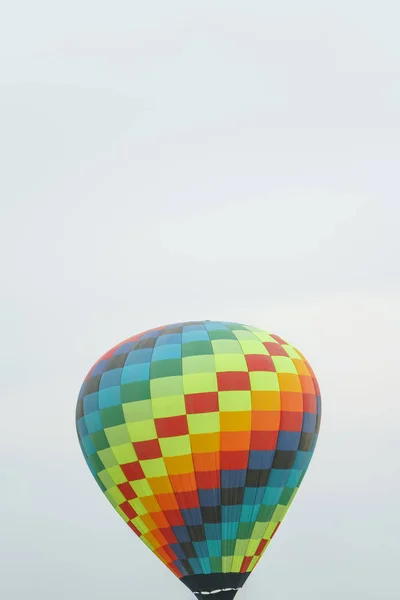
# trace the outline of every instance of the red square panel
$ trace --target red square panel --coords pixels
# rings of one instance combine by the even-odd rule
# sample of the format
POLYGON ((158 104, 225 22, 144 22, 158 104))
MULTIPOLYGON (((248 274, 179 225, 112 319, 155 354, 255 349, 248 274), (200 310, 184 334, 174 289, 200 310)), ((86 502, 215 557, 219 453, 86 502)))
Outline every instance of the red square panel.
POLYGON ((145 477, 144 473, 139 462, 132 462, 134 463, 124 464, 126 465, 121 465, 121 468, 128 481, 133 481, 141 479, 144 479, 145 477))
POLYGON ((245 573, 253 557, 244 557, 241 567, 240 571, 241 573, 245 573))
POLYGON ((164 537, 168 544, 174 544, 178 543, 175 535, 171 528, 161 528, 160 531, 164 537))
POLYGON ((272 539, 276 533, 279 528, 279 527, 281 523, 279 522, 278 522, 272 534, 270 539, 272 539))
POLYGON ((174 493, 169 493, 165 494, 157 494, 155 496, 159 506, 165 515, 167 511, 171 511, 178 510, 178 505, 174 493))
POLYGON ((160 529, 165 529, 169 527, 169 524, 164 515, 162 512, 151 512, 151 517, 155 525, 160 529))
POLYGON ((251 438, 251 450, 275 450, 277 445, 278 435, 278 431, 267 432, 265 431, 252 431, 251 438))
POLYGON ((161 450, 158 439, 153 439, 155 440, 151 440, 139 442, 134 442, 133 445, 136 453, 139 460, 146 460, 158 458, 162 456, 161 450))
POLYGON ((177 566, 172 563, 170 563, 166 565, 175 576, 179 578, 179 579, 183 577, 183 574, 180 569, 179 570, 177 566))
POLYGON ((283 431, 302 431, 303 412, 296 412, 282 411, 281 416, 280 429, 283 431))
POLYGON ((169 511, 164 511, 164 514, 169 523, 171 527, 176 526, 184 526, 185 524, 182 516, 180 511, 178 510, 167 510, 169 511))
POLYGON ((214 472, 211 474, 206 471, 196 471, 196 480, 198 489, 217 489, 220 485, 220 472, 214 472))
POLYGON ((270 342, 264 342, 263 344, 271 356, 285 356, 287 357, 288 355, 284 348, 278 343, 270 342))
POLYGON ((280 337, 274 334, 271 334, 271 337, 275 340, 280 344, 287 345, 287 342, 280 337))
POLYGON ((262 552, 266 546, 268 542, 264 539, 262 539, 258 546, 255 554, 257 555, 261 555, 262 552))
POLYGON ((137 495, 133 489, 129 482, 124 482, 126 483, 119 484, 118 487, 121 492, 127 500, 132 500, 138 497, 137 496, 137 495))
POLYGON ((129 519, 134 519, 137 515, 136 511, 135 511, 129 503, 128 501, 127 501, 120 505, 120 509, 124 512, 129 519))
POLYGON ((305 393, 315 393, 315 389, 314 385, 313 380, 310 376, 300 375, 299 378, 301 384, 302 392, 305 393))
POLYGON ((216 412, 219 410, 218 399, 218 392, 207 392, 209 393, 187 394, 185 396, 186 410, 188 414, 198 414, 203 413, 216 412))
POLYGON ((177 560, 177 557, 174 551, 168 546, 163 546, 163 550, 169 558, 173 561, 177 560))
POLYGON ((303 394, 303 408, 304 412, 313 413, 315 414, 317 411, 317 405, 316 396, 313 394, 303 394))
POLYGON ((171 417, 155 419, 155 424, 157 432, 159 438, 165 438, 179 436, 188 434, 188 427, 186 414, 181 416, 171 417))
POLYGON ((199 501, 198 494, 197 490, 195 491, 179 492, 175 492, 175 496, 180 509, 189 509, 199 507, 199 501))
POLYGON ((265 355, 259 354, 261 355, 252 354, 248 354, 250 355, 246 355, 246 360, 249 372, 258 371, 275 371, 275 367, 273 362, 271 356, 265 355))
POLYGON ((233 391, 250 390, 250 383, 249 376, 248 372, 217 372, 218 391, 233 391))
POLYGON ((321 394, 318 382, 315 377, 312 377, 314 386, 314 388, 316 396, 320 396, 321 394))
POLYGON ((164 562, 165 564, 172 563, 171 559, 170 558, 165 551, 166 550, 162 547, 160 547, 155 550, 154 549, 154 554, 164 562))
POLYGON ((127 524, 135 534, 139 537, 141 537, 142 534, 140 532, 135 526, 132 522, 128 522, 127 524))
POLYGON ((220 466, 221 470, 239 470, 246 469, 248 464, 249 453, 248 449, 244 451, 221 451, 220 456, 220 466))

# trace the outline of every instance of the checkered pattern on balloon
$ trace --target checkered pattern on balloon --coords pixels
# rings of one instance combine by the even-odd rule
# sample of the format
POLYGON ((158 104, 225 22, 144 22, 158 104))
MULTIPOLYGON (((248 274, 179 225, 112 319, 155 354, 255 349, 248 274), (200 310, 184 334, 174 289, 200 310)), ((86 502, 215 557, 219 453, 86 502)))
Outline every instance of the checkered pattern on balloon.
POLYGON ((320 422, 321 402, 318 384, 311 367, 299 351, 279 337, 256 328, 236 323, 204 321, 170 325, 142 333, 120 343, 100 358, 87 375, 78 399, 76 418, 79 441, 88 466, 104 494, 127 524, 167 567, 195 593, 240 588, 272 540, 302 481, 316 444, 320 422))

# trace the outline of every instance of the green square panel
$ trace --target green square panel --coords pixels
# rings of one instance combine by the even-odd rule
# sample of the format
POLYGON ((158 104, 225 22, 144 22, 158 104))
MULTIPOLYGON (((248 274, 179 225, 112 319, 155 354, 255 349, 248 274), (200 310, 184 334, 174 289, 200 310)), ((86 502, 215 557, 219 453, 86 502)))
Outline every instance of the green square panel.
POLYGON ((215 354, 213 358, 215 366, 215 369, 217 372, 248 371, 247 363, 244 354, 230 354, 215 354))
POLYGON ((223 556, 222 559, 222 572, 226 573, 231 572, 233 559, 233 555, 228 555, 230 556, 223 556))
POLYGON ((140 442, 145 441, 152 440, 157 438, 157 434, 154 422, 151 418, 148 420, 135 423, 128 423, 127 427, 129 432, 130 440, 133 442, 140 442))
POLYGON ((184 375, 200 373, 214 373, 216 370, 215 363, 215 359, 214 355, 203 355, 199 356, 192 356, 183 358, 182 362, 183 370, 184 375))
POLYGON ((107 439, 105 434, 104 431, 99 431, 92 434, 90 434, 90 437, 96 450, 96 451, 103 450, 107 448, 110 446, 107 439))
POLYGON ((272 359, 277 373, 290 373, 297 374, 297 369, 291 358, 282 356, 273 356, 272 359))
POLYGON ((234 332, 239 331, 249 331, 247 326, 237 323, 225 323, 225 326, 230 330, 234 332))
POLYGON ((289 503, 292 496, 295 490, 292 488, 285 487, 281 495, 281 497, 279 501, 279 504, 285 506, 289 503))
POLYGON ((277 505, 274 512, 273 521, 277 522, 281 522, 283 519, 287 511, 287 506, 283 506, 281 503, 277 505))
POLYGON ((249 542, 249 538, 244 538, 242 539, 237 539, 235 547, 235 559, 239 557, 240 559, 240 565, 246 553, 248 546, 249 542))
POLYGON ((167 397, 172 396, 182 396, 184 392, 183 387, 183 383, 182 376, 170 376, 156 379, 151 378, 150 382, 150 386, 151 394, 152 399, 167 397))
POLYGON ((101 420, 104 428, 112 427, 123 424, 125 421, 125 419, 121 404, 116 406, 107 408, 100 411, 101 420))
POLYGON ((253 341, 255 340, 258 341, 258 338, 251 332, 247 330, 234 330, 235 337, 240 341, 244 340, 248 340, 253 341))
POLYGON ((150 372, 150 378, 157 378, 182 375, 182 363, 181 359, 166 359, 164 360, 156 361, 151 363, 150 372))
POLYGON ((213 354, 213 351, 211 343, 207 341, 193 341, 195 342, 190 342, 182 344, 182 355, 183 357, 199 355, 206 355, 213 354))
POLYGON ((266 522, 258 522, 256 523, 255 523, 254 527, 251 533, 251 538, 255 539, 259 539, 261 540, 264 536, 267 527, 266 522))
POLYGON ((275 508, 275 506, 273 506, 261 505, 257 518, 257 522, 266 522, 270 521, 274 512, 275 508))
POLYGON ((301 361, 301 357, 300 355, 296 350, 296 349, 291 346, 287 344, 283 344, 282 346, 290 358, 300 359, 301 361))
POLYGON ((237 538, 240 539, 248 539, 249 537, 249 532, 250 530, 249 523, 240 523, 238 529, 237 538))
POLYGON ((222 568, 222 558, 218 556, 219 557, 210 556, 210 559, 209 557, 212 572, 217 573, 221 572, 222 568))
POLYGON ((125 444, 114 446, 112 450, 113 454, 116 458, 117 464, 125 464, 137 461, 137 456, 133 446, 131 442, 125 444))
POLYGON ((150 383, 149 379, 144 381, 135 382, 127 384, 121 386, 121 395, 122 403, 127 403, 129 402, 146 400, 150 399, 150 383))
POLYGON ((102 471, 104 471, 104 466, 97 454, 95 454, 88 458, 88 460, 94 469, 96 473, 98 473, 102 471))
POLYGON ((109 442, 110 446, 117 446, 125 444, 131 442, 130 437, 128 429, 126 424, 114 426, 105 430, 106 435, 109 442))
POLYGON ((230 539, 228 540, 222 540, 222 555, 225 557, 234 555, 236 540, 237 539, 230 539))
POLYGON ((103 471, 98 474, 99 478, 107 489, 114 487, 114 482, 111 477, 107 471, 103 471))
POLYGON ((123 405, 123 410, 126 422, 127 423, 135 423, 135 422, 148 420, 152 418, 152 406, 150 400, 144 400, 128 403, 123 405))
POLYGON ((106 468, 111 467, 118 465, 118 462, 115 457, 111 448, 106 448, 108 449, 101 450, 97 453, 100 459, 106 468))
POLYGON ((209 336, 211 340, 215 340, 230 339, 236 340, 236 338, 232 331, 224 329, 225 330, 213 330, 209 331, 209 336))
POLYGON ((212 343, 213 352, 216 354, 240 354, 243 352, 240 344, 237 340, 229 339, 222 339, 218 340, 214 340, 212 343))

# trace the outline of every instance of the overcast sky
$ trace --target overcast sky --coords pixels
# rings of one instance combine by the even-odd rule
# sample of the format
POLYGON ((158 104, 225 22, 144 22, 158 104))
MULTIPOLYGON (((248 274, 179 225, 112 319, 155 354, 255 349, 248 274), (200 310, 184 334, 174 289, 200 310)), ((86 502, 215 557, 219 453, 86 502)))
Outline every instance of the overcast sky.
POLYGON ((238 599, 355 600, 398 600, 400 593, 398 569, 400 524, 398 507, 399 477, 400 241, 400 55, 398 2, 333 1, 189 0, 95 0, 14 0, 3 5, 0 17, 0 104, 1 371, 2 384, 0 530, 0 596, 12 600, 110 600, 190 599, 190 594, 128 529, 98 489, 80 453, 74 426, 75 401, 84 375, 100 354, 122 339, 156 325, 191 319, 233 320, 255 325, 287 338, 307 356, 318 376, 323 393, 323 420, 317 449, 304 483, 280 530, 238 599))

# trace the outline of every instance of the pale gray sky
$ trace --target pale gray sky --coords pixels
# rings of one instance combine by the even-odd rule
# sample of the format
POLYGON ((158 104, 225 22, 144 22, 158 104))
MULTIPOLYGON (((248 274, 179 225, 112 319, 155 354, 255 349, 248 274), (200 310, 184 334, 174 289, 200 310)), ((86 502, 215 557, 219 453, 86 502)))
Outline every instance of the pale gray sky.
POLYGON ((318 375, 323 393, 323 420, 319 443, 306 479, 278 534, 238 599, 392 600, 399 599, 399 461, 400 213, 400 55, 398 2, 353 0, 264 2, 260 0, 132 1, 71 0, 67 2, 15 0, 2 7, 0 22, 0 102, 2 325, 1 363, 2 379, 0 541, 1 565, 0 596, 12 600, 154 599, 189 600, 190 594, 132 534, 98 490, 80 453, 74 427, 75 402, 83 376, 99 355, 121 339, 158 324, 191 319, 240 320, 284 336, 306 354, 318 375))

